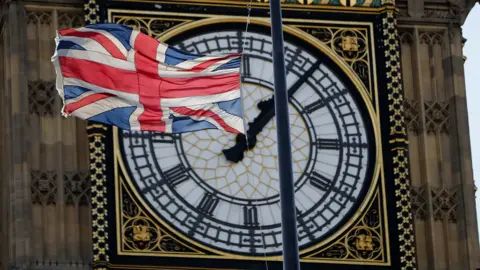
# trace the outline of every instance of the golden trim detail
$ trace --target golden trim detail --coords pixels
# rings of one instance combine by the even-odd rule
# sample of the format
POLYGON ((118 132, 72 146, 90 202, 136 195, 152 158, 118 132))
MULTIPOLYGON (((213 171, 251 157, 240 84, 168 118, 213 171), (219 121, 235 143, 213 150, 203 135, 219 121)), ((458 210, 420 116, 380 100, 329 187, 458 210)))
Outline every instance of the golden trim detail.
POLYGON ((304 31, 311 35, 327 46, 348 64, 357 75, 369 91, 370 97, 371 99, 373 92, 372 73, 370 65, 371 63, 371 55, 370 57, 368 30, 367 28, 351 27, 314 26, 303 25, 299 24, 289 24, 289 26, 295 27, 304 31))
POLYGON ((97 5, 96 0, 88 0, 88 3, 86 0, 84 6, 85 20, 85 24, 92 24, 99 23, 100 21, 100 16, 99 12, 100 8, 98 4, 97 5))
POLYGON ((414 223, 411 208, 410 180, 408 160, 408 141, 404 116, 404 99, 401 78, 399 37, 397 27, 397 23, 394 12, 387 12, 383 20, 385 53, 386 61, 385 61, 387 73, 387 88, 389 105, 390 123, 390 142, 392 150, 393 161, 396 204, 397 210, 398 231, 400 248, 400 262, 402 270, 410 270, 417 269, 416 264, 415 238, 413 226, 414 223))
MULTIPOLYGON (((109 262, 108 247, 108 223, 106 217, 108 216, 107 203, 107 189, 106 156, 105 135, 98 133, 89 134, 89 153, 90 168, 91 190, 92 220, 93 264, 97 270, 107 269, 106 266, 109 262)), ((88 125, 87 130, 91 130, 95 129, 106 130, 107 128, 100 124, 88 125)))

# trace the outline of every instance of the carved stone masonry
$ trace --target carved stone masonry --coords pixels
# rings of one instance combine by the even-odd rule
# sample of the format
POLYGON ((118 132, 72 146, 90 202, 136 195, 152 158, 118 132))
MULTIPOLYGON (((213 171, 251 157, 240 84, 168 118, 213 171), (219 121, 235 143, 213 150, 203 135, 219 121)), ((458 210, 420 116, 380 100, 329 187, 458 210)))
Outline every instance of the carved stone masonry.
POLYGON ((82 13, 59 13, 58 16, 58 24, 60 29, 63 28, 72 28, 70 27, 77 28, 83 26, 84 26, 85 22, 84 21, 84 17, 82 13))
POLYGON ((440 133, 449 133, 449 103, 442 101, 438 102, 432 101, 428 101, 424 103, 425 111, 425 116, 426 126, 427 132, 440 133))
POLYGON ((414 100, 404 100, 404 114, 405 120, 408 130, 417 133, 420 131, 420 120, 419 122, 420 116, 419 118, 418 102, 414 100))
POLYGON ((457 220, 457 209, 459 198, 458 199, 459 193, 459 188, 432 188, 431 191, 433 207, 433 216, 435 220, 447 220, 455 223, 457 220))
POLYGON ((65 201, 66 205, 90 205, 90 180, 88 172, 65 172, 64 175, 65 201))
MULTIPOLYGON (((32 183, 31 181, 32 201, 34 204, 47 205, 57 204, 57 195, 58 191, 57 187, 58 173, 55 171, 50 171, 32 170, 31 175, 32 183)), ((90 205, 90 180, 88 172, 65 172, 63 175, 65 198, 65 203, 68 205, 90 205)))
POLYGON ((55 102, 57 95, 55 88, 55 81, 48 81, 50 82, 42 81, 35 81, 33 82, 28 82, 28 89, 29 109, 29 113, 41 116, 53 116, 54 112, 58 111, 55 107, 55 102))
POLYGON ((411 187, 412 210, 416 219, 425 220, 429 215, 429 205, 427 196, 429 191, 432 198, 433 219, 437 220, 444 220, 455 223, 457 220, 457 210, 459 199, 459 188, 430 188, 429 190, 424 186, 411 187))
POLYGON ((427 195, 426 187, 422 186, 412 186, 411 188, 412 210, 415 217, 415 218, 420 219, 425 219, 427 215, 428 212, 427 195))
MULTIPOLYGON (((463 21, 465 16, 465 11, 470 8, 467 8, 465 0, 448 0, 444 1, 436 1, 436 3, 425 3, 425 5, 421 5, 421 9, 418 10, 419 12, 423 12, 423 18, 431 18, 447 20, 456 20, 463 21)), ((400 16, 407 17, 411 15, 407 11, 407 5, 398 5, 400 9, 400 16)), ((414 0, 415 2, 420 0, 414 0)), ((469 2, 475 2, 474 0, 469 2)))
POLYGON ((33 204, 46 205, 52 205, 56 204, 57 192, 57 175, 55 171, 47 171, 33 170, 30 172, 31 176, 31 182, 32 202, 33 204))
POLYGON ((52 22, 52 14, 51 12, 35 11, 29 11, 27 15, 27 24, 39 24, 50 25, 52 22))

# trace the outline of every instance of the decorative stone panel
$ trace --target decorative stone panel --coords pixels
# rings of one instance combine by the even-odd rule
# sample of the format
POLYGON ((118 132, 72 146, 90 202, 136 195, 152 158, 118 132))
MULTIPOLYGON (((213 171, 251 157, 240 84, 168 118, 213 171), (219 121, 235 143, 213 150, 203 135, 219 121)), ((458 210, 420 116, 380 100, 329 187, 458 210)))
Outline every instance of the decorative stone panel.
POLYGON ((55 87, 55 81, 35 81, 33 82, 28 82, 28 88, 29 110, 30 114, 35 114, 41 116, 52 116, 60 111, 56 107, 56 103, 57 93, 55 87))
POLYGON ((32 200, 33 204, 46 205, 53 205, 57 203, 56 199, 57 197, 57 173, 54 171, 49 171, 31 170, 31 184, 32 200))
POLYGON ((444 44, 444 37, 443 37, 441 32, 422 32, 420 35, 420 43, 423 44, 431 45, 438 44, 444 44))
POLYGON ((35 11, 29 11, 27 15, 27 24, 44 24, 48 25, 52 23, 52 14, 51 12, 35 11))
POLYGON ((449 109, 449 104, 446 102, 441 102, 429 101, 424 103, 425 111, 425 116, 426 126, 427 132, 438 133, 448 133, 449 129, 449 120, 450 116, 449 109))
POLYGON ((401 32, 399 32, 400 38, 400 42, 403 44, 413 44, 413 35, 409 32, 404 29, 401 29, 401 32))
POLYGON ((65 199, 65 203, 68 205, 90 205, 90 180, 88 172, 65 172, 64 175, 65 199))
POLYGON ((76 13, 63 13, 59 12, 58 15, 58 27, 59 29, 66 28, 76 28, 84 26, 85 22, 84 21, 84 16, 80 13, 74 14, 76 13))
POLYGON ((412 210, 416 219, 425 220, 429 215, 429 210, 428 193, 430 192, 432 202, 433 216, 434 220, 445 221, 456 223, 457 221, 457 211, 459 200, 459 188, 432 188, 428 189, 424 186, 411 187, 412 201, 412 210))
MULTIPOLYGON (((31 188, 32 192, 32 203, 37 204, 44 205, 57 204, 57 196, 58 192, 57 187, 58 173, 55 171, 48 171, 32 170, 31 173, 32 184, 31 188)), ((90 205, 90 180, 88 172, 63 172, 65 203, 68 205, 90 205)))
POLYGON ((405 122, 409 131, 414 131, 412 132, 418 133, 420 129, 420 123, 419 119, 420 119, 419 115, 418 102, 414 100, 404 100, 404 110, 405 122))
POLYGON ((411 189, 412 209, 413 213, 417 219, 425 219, 427 215, 428 211, 427 196, 428 194, 425 187, 423 186, 415 187, 417 186, 412 186, 411 189))
POLYGON ((457 209, 459 200, 458 196, 459 196, 459 188, 432 188, 431 191, 433 207, 433 216, 435 220, 446 220, 455 223, 457 220, 457 209))

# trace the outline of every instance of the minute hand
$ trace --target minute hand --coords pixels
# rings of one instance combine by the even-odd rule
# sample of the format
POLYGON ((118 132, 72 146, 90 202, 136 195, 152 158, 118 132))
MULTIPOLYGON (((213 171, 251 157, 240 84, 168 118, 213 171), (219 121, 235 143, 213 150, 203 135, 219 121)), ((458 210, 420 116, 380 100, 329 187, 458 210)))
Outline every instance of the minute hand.
MULTIPOLYGON (((251 122, 249 124, 249 128, 247 132, 246 136, 242 134, 237 135, 236 140, 236 144, 232 147, 228 149, 222 150, 227 160, 231 161, 236 163, 243 159, 245 150, 254 148, 256 144, 256 136, 260 133, 270 120, 274 117, 275 113, 274 101, 273 96, 271 98, 265 101, 259 102, 257 106, 260 110, 260 114, 251 122), (247 141, 246 137, 248 138, 248 148, 247 145, 247 141)), ((300 88, 304 84, 305 80, 309 78, 317 70, 321 63, 320 61, 317 61, 288 89, 288 98, 291 98, 300 88)))

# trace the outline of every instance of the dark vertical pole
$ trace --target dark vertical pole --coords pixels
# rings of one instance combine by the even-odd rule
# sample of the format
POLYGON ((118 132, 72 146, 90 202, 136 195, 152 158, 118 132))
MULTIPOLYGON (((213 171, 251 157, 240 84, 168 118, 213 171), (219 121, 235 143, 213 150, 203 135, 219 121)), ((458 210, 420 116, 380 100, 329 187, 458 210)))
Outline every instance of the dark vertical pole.
POLYGON ((282 17, 280 0, 270 0, 270 11, 272 31, 274 79, 274 95, 277 131, 277 141, 279 165, 280 189, 282 220, 283 252, 283 270, 300 270, 296 218, 296 210, 295 206, 291 146, 289 121, 288 104, 288 99, 286 85, 283 33, 282 24, 282 17))

